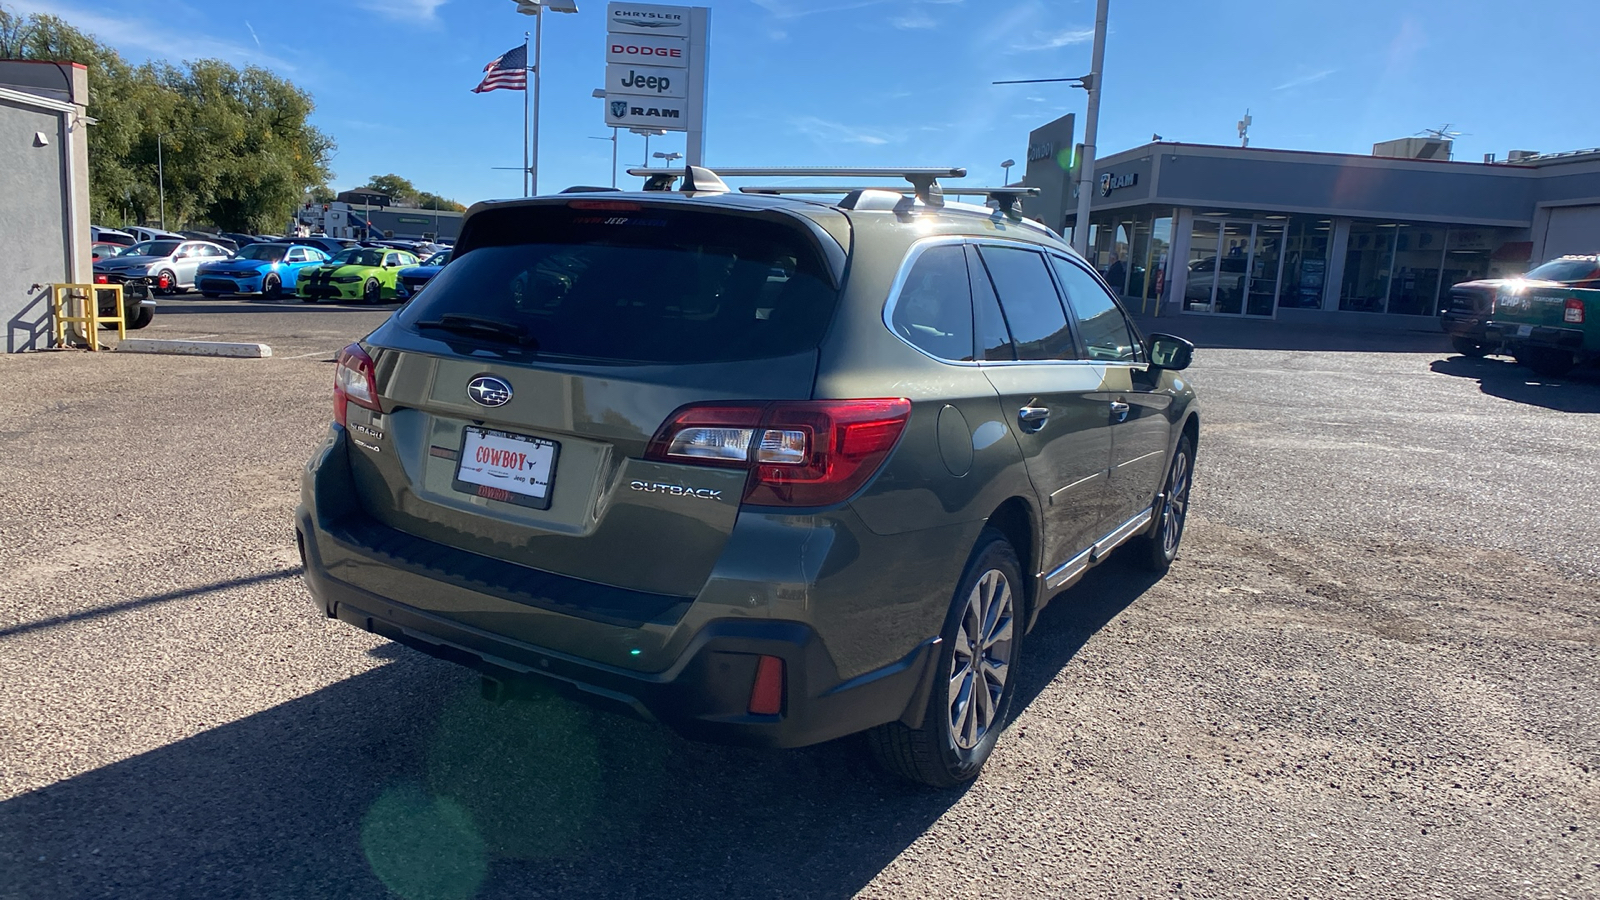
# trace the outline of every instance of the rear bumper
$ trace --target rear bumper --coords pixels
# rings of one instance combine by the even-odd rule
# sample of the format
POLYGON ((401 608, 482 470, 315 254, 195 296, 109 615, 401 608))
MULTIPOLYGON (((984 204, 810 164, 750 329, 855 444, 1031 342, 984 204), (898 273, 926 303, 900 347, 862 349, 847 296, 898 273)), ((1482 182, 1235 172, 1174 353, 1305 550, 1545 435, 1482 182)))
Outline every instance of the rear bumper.
MULTIPOLYGON (((819 743, 896 720, 919 725, 940 652, 938 633, 962 559, 953 559, 954 572, 935 571, 929 576, 949 586, 911 585, 915 600, 892 593, 906 590, 906 575, 888 563, 850 566, 856 576, 884 579, 834 588, 826 576, 797 591, 780 570, 830 539, 816 531, 753 520, 742 538, 731 540, 718 569, 697 598, 670 598, 659 608, 645 595, 503 563, 396 532, 370 519, 351 489, 346 433, 337 425, 305 471, 296 528, 307 584, 318 611, 443 659, 466 665, 512 688, 540 682, 581 701, 666 724, 690 739, 751 746, 794 747, 819 743), (783 659, 785 675, 782 713, 760 716, 747 712, 760 656, 783 659)), ((840 556, 815 555, 808 563, 824 573, 862 557, 894 553, 863 529, 830 542, 840 556)), ((912 532, 902 540, 921 543, 931 536, 912 532)))
POLYGON ((1486 324, 1485 331, 1490 340, 1502 341, 1517 346, 1543 347, 1573 351, 1582 350, 1584 343, 1584 332, 1580 329, 1549 326, 1529 326, 1516 323, 1491 321, 1486 324), (1522 332, 1525 327, 1528 333, 1522 332))
POLYGON ((840 679, 816 633, 803 623, 729 619, 716 621, 701 629, 683 656, 666 672, 651 674, 629 672, 508 639, 383 598, 332 578, 307 551, 306 582, 323 613, 441 659, 471 667, 515 693, 526 687, 548 686, 579 702, 666 725, 692 740, 763 747, 800 747, 851 734, 902 716, 909 705, 922 710, 938 651, 938 638, 928 639, 895 665, 848 680, 840 679), (784 705, 779 715, 758 715, 747 712, 759 658, 764 655, 781 658, 785 664, 784 705))

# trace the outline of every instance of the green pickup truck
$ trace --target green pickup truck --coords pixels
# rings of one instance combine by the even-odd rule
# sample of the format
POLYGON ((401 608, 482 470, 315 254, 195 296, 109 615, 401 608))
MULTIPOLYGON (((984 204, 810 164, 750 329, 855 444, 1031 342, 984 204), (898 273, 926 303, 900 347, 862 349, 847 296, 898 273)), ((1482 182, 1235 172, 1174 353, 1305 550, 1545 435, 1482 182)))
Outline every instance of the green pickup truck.
POLYGON ((1498 293, 1486 329, 1489 340, 1504 342, 1518 362, 1547 377, 1561 377, 1580 364, 1591 364, 1600 359, 1600 289, 1581 289, 1564 286, 1524 284, 1504 287, 1498 293))

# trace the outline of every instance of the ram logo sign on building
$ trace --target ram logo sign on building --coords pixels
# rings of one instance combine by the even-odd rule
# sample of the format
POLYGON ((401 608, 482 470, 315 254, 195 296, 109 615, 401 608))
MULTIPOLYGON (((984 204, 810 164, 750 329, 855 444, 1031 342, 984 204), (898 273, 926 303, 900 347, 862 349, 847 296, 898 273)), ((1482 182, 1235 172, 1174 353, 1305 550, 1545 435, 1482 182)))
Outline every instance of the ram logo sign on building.
POLYGON ((605 104, 605 124, 612 127, 661 129, 688 133, 687 163, 694 165, 702 164, 709 10, 699 7, 678 7, 612 2, 607 9, 605 104))

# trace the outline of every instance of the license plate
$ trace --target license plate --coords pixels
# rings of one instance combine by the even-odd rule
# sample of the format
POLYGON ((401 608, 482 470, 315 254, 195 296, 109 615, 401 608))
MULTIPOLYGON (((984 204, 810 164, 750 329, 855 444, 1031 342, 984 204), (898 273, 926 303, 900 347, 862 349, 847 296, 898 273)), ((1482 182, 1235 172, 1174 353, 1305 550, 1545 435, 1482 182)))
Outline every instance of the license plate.
POLYGON ((1516 334, 1519 337, 1530 337, 1532 325, 1519 325, 1516 334))
POLYGON ((464 431, 462 447, 453 486, 457 490, 495 500, 537 509, 550 508, 554 472, 560 444, 549 440, 485 428, 467 427, 464 431))

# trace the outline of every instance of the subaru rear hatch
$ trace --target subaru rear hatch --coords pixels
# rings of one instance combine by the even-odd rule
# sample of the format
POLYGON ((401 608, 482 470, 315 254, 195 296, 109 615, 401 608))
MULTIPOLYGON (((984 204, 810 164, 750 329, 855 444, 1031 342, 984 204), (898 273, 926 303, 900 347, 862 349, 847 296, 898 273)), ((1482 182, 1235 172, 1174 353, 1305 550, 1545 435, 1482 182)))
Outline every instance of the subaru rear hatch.
MULTIPOLYGON (((661 610, 700 592, 731 533, 746 486, 748 469, 703 464, 739 441, 737 429, 704 428, 692 435, 700 465, 673 463, 651 440, 682 406, 718 401, 806 399, 812 394, 819 344, 834 314, 845 255, 838 241, 808 216, 739 202, 613 197, 560 198, 491 205, 469 214, 455 258, 414 301, 345 356, 341 369, 351 471, 358 504, 391 544, 413 542, 477 561, 484 591, 518 579, 559 581, 560 609, 605 618, 604 604, 617 593, 662 598, 661 610)), ((395 597, 427 608, 428 597, 395 597)))

